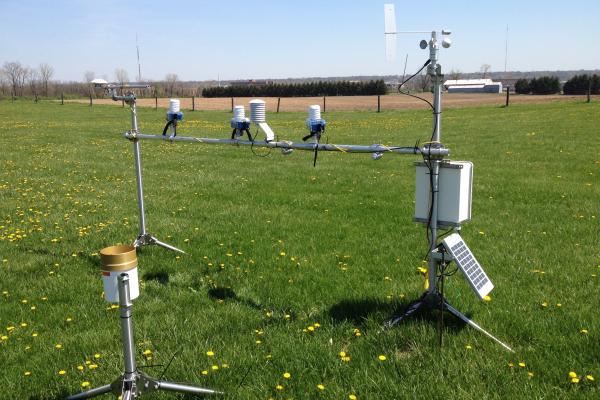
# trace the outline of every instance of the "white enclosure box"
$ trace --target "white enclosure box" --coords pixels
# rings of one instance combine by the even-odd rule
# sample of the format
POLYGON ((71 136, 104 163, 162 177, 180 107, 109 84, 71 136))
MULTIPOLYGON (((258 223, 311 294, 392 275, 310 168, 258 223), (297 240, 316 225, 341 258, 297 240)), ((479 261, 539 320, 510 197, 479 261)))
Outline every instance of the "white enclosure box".
MULTIPOLYGON (((473 164, 467 161, 443 161, 440 165, 438 200, 438 225, 448 227, 459 226, 461 222, 470 220, 471 216, 472 192, 473 164)), ((424 162, 416 162, 416 169, 415 220, 419 222, 427 222, 429 218, 430 206, 430 175, 429 170, 424 162)))

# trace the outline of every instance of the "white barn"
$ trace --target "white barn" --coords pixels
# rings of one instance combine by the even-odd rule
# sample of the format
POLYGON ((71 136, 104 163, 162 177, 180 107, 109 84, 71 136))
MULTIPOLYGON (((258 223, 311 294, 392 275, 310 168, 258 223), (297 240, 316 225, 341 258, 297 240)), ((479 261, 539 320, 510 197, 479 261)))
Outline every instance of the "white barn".
POLYGON ((462 79, 460 80, 446 80, 443 84, 448 93, 502 93, 502 82, 494 82, 490 79, 462 79))

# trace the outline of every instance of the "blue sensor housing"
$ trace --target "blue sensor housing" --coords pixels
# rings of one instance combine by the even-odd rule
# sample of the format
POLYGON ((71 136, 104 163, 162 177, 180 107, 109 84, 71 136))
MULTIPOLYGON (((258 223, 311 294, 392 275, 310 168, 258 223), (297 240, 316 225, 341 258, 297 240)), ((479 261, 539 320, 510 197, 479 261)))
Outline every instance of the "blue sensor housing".
POLYGON ((172 121, 176 120, 177 121, 182 121, 184 118, 184 116, 182 112, 173 113, 171 112, 167 112, 167 121, 172 121))

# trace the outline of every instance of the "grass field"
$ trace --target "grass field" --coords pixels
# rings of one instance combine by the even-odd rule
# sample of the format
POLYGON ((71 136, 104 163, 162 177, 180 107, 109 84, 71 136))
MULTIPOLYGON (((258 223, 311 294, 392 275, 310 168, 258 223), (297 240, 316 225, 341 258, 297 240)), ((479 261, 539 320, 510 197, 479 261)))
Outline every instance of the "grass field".
MULTIPOLYGON (((598 308, 600 189, 599 104, 578 102, 555 102, 546 104, 450 109, 444 113, 443 140, 455 159, 475 162, 473 220, 464 225, 462 234, 496 286, 490 302, 479 302, 458 273, 445 283, 449 302, 516 349, 515 355, 448 316, 443 349, 437 345, 437 317, 413 319, 391 330, 381 330, 381 323, 421 294, 424 278, 416 271, 426 250, 425 228, 413 222, 414 156, 386 155, 376 163, 367 155, 321 153, 315 169, 309 152, 256 158, 249 148, 142 142, 148 228, 152 234, 189 252, 181 256, 153 246, 138 252, 142 292, 134 307, 138 363, 154 376, 177 354, 165 377, 225 391, 230 399, 399 399, 409 398, 496 399, 587 399, 600 397, 600 318, 598 308), (580 383, 572 383, 568 372, 576 372, 580 383)), ((128 110, 117 107, 0 102, 0 382, 2 399, 54 399, 114 380, 121 369, 119 313, 102 299, 98 251, 105 246, 133 241, 138 231, 132 148, 122 136, 129 123, 128 110)), ((327 112, 329 143, 410 145, 429 136, 431 115, 425 109, 376 113, 327 112)), ((188 112, 179 134, 227 137, 229 112, 188 112)), ((284 113, 269 116, 271 125, 282 138, 296 140, 305 134, 302 114, 284 113)), ((139 110, 142 132, 157 134, 164 124, 164 111, 139 110)), ((151 398, 174 398, 159 394, 151 398)))

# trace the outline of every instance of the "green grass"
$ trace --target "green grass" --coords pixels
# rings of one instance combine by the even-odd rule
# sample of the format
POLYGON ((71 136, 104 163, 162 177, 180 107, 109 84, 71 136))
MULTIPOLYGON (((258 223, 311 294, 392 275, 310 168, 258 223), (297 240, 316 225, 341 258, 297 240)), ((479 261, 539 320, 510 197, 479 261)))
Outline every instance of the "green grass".
MULTIPOLYGON (((347 399, 351 393, 361 399, 444 398, 462 399, 527 398, 593 398, 600 395, 597 382, 569 383, 568 372, 600 378, 600 318, 598 312, 600 160, 598 103, 558 103, 446 110, 442 136, 454 159, 475 162, 473 220, 464 225, 462 234, 496 285, 491 302, 479 302, 459 274, 446 281, 446 294, 451 303, 517 350, 513 355, 474 330, 447 317, 444 348, 437 346, 437 317, 413 319, 391 330, 381 330, 382 321, 422 293, 424 280, 416 271, 426 250, 425 228, 413 222, 414 157, 389 155, 374 163, 368 155, 321 153, 315 169, 310 152, 298 152, 286 157, 275 151, 267 158, 254 157, 249 148, 141 142, 148 227, 152 234, 189 252, 181 257, 155 246, 138 252, 142 292, 133 309, 139 365, 165 364, 179 351, 165 377, 226 391, 230 399, 347 399), (150 361, 141 355, 147 348, 154 354, 150 361), (350 362, 340 360, 340 350, 350 355, 350 362), (304 330, 320 323, 312 334, 304 330)), ((131 144, 121 137, 130 122, 127 108, 2 101, 0 105, 0 325, 0 366, 1 399, 55 399, 79 391, 84 380, 95 386, 112 381, 121 369, 119 314, 101 298, 98 251, 109 245, 132 242, 137 233, 137 212, 131 144), (95 370, 85 366, 86 359, 99 366, 95 370)), ((430 135, 430 113, 423 111, 327 113, 329 143, 410 145, 430 135)), ((227 137, 229 112, 188 112, 179 134, 227 137)), ((282 138, 296 140, 304 134, 303 114, 284 113, 269 115, 271 125, 282 138)), ((158 133, 164 123, 164 111, 139 110, 141 131, 158 133)), ((161 368, 145 370, 158 376, 161 368)), ((152 398, 174 398, 159 393, 152 398)))

